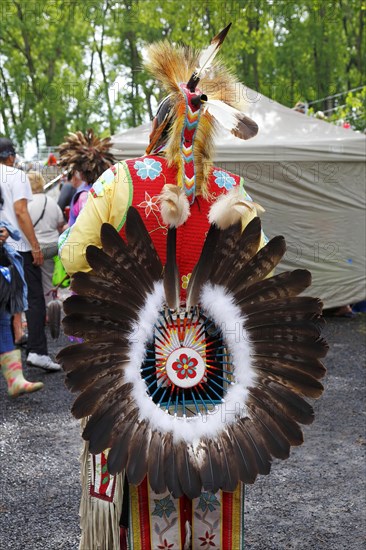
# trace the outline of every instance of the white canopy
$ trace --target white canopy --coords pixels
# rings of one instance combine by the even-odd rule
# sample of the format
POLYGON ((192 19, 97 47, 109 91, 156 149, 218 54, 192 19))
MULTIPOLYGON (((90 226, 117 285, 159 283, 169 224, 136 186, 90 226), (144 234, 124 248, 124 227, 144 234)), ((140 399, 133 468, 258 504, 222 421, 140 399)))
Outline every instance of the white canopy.
MULTIPOLYGON (((260 203, 267 211, 263 216, 263 226, 269 237, 282 233, 288 242, 288 251, 281 265, 281 269, 309 268, 313 275, 313 284, 310 293, 321 297, 328 308, 356 302, 366 298, 365 277, 366 272, 365 251, 365 202, 366 136, 298 113, 264 96, 247 89, 248 101, 247 114, 256 121, 259 127, 259 134, 250 141, 242 141, 223 130, 217 138, 215 163, 244 177, 246 188, 256 202, 260 203)), ((149 140, 150 125, 146 124, 113 137, 113 152, 119 160, 142 156, 149 140)))

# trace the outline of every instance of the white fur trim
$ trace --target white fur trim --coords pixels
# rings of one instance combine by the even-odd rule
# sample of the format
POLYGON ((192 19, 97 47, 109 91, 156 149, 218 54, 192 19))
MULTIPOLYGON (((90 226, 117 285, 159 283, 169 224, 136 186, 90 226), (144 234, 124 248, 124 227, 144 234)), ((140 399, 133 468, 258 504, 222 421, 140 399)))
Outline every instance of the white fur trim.
MULTIPOLYGON (((234 372, 236 381, 236 385, 240 385, 244 390, 245 394, 244 399, 240 399, 240 403, 244 403, 247 393, 246 388, 254 383, 255 376, 255 372, 252 366, 251 353, 252 350, 248 334, 245 329, 245 316, 242 315, 240 309, 235 303, 234 297, 222 286, 206 283, 201 293, 201 305, 207 316, 213 320, 217 326, 221 329, 224 339, 228 346, 233 358, 234 372)), ((225 399, 227 403, 228 397, 234 386, 232 386, 229 390, 225 399)))
POLYGON ((208 217, 210 224, 214 224, 221 229, 225 229, 243 219, 248 211, 248 209, 253 218, 254 217, 265 211, 260 205, 244 198, 243 190, 238 187, 234 187, 229 193, 220 195, 218 199, 211 206, 208 217))
POLYGON ((154 325, 157 320, 165 298, 164 291, 163 282, 160 281, 154 284, 154 291, 148 295, 145 305, 140 312, 138 320, 134 324, 128 338, 130 343, 130 360, 128 365, 125 370, 125 380, 134 384, 133 395, 139 404, 138 396, 146 394, 146 387, 145 383, 141 377, 140 370, 146 354, 146 346, 148 342, 152 340, 154 333, 154 325))
POLYGON ((182 189, 176 185, 170 184, 165 184, 159 197, 161 214, 164 224, 173 227, 178 227, 186 222, 190 214, 190 208, 188 198, 182 189))
POLYGON ((226 292, 224 288, 216 285, 206 284, 203 289, 201 296, 202 307, 207 315, 222 329, 224 338, 229 348, 233 358, 235 382, 228 390, 222 404, 218 405, 212 413, 190 418, 180 418, 167 414, 154 403, 147 394, 145 382, 141 376, 140 370, 145 357, 147 343, 153 338, 155 324, 164 301, 163 283, 155 283, 153 294, 149 295, 130 336, 130 358, 129 363, 125 370, 125 380, 133 384, 132 395, 140 411, 140 419, 148 420, 152 429, 167 433, 171 431, 175 442, 183 440, 194 445, 203 437, 215 437, 228 424, 232 424, 238 416, 244 416, 246 412, 247 387, 253 383, 255 376, 255 372, 252 366, 250 341, 244 328, 245 319, 236 305, 232 296, 226 292))

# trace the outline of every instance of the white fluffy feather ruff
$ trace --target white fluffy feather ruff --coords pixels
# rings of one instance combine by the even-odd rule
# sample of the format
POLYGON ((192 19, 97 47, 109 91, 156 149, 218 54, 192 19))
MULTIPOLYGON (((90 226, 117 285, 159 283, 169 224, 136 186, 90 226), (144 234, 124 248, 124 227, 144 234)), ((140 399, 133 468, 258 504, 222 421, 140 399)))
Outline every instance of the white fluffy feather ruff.
POLYGON ((233 361, 235 381, 228 389, 223 402, 217 406, 215 410, 206 415, 202 415, 191 418, 184 418, 171 416, 158 407, 150 398, 146 390, 146 384, 141 375, 140 369, 145 358, 147 344, 152 338, 154 334, 154 325, 157 321, 158 313, 163 304, 164 298, 163 284, 159 282, 155 286, 154 292, 148 297, 147 302, 141 312, 129 339, 130 343, 129 363, 125 370, 125 381, 133 383, 132 396, 139 409, 141 419, 148 420, 152 429, 164 433, 171 432, 175 443, 182 440, 194 445, 203 437, 214 437, 224 429, 226 424, 232 424, 239 417, 246 416, 246 401, 248 394, 248 387, 254 382, 255 374, 251 358, 251 347, 244 326, 245 320, 233 299, 221 286, 206 284, 201 295, 202 306, 206 312, 222 330, 224 338, 233 357, 233 361))
MULTIPOLYGON (((225 399, 227 403, 230 391, 238 385, 240 386, 240 400, 237 402, 244 403, 247 395, 247 387, 251 386, 255 379, 255 371, 252 365, 250 340, 245 329, 245 318, 241 313, 240 308, 236 305, 233 297, 227 290, 220 286, 206 283, 201 293, 201 303, 205 312, 214 322, 216 326, 220 328, 224 339, 232 355, 236 384, 230 388, 225 399)), ((234 394, 229 396, 232 400, 234 394)))
POLYGON ((264 209, 258 204, 246 199, 242 191, 239 187, 234 187, 229 193, 220 195, 219 197, 212 205, 209 212, 209 220, 210 224, 214 224, 221 229, 225 229, 241 220, 245 221, 244 226, 254 217, 264 212, 264 209), (249 216, 248 220, 244 219, 249 216))
POLYGON ((171 227, 178 227, 186 222, 190 214, 190 210, 188 198, 182 189, 176 185, 172 184, 165 184, 159 197, 161 214, 164 224, 165 224, 171 227))

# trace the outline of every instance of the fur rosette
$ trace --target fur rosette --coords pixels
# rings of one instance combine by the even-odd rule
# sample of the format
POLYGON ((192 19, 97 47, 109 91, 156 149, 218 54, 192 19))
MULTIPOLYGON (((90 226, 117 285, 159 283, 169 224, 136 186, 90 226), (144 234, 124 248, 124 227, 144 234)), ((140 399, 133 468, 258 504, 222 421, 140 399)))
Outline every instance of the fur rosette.
POLYGON ((175 184, 165 184, 159 197, 160 209, 161 214, 164 224, 170 227, 178 227, 186 222, 190 214, 190 208, 188 199, 183 190, 175 184))
POLYGON ((209 212, 209 220, 210 224, 214 224, 220 229, 226 229, 230 226, 240 222, 245 226, 255 217, 261 214, 265 211, 260 205, 246 198, 243 191, 240 187, 236 187, 226 194, 221 194, 218 198, 212 205, 209 212))

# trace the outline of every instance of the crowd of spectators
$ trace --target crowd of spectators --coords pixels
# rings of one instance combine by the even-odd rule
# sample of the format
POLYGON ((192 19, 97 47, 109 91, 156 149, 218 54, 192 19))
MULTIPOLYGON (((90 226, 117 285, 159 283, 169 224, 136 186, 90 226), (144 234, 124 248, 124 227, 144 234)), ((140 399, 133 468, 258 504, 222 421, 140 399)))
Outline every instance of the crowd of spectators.
POLYGON ((24 379, 21 359, 20 346, 25 346, 27 364, 50 372, 60 371, 60 365, 49 356, 45 329, 47 320, 47 305, 54 298, 55 288, 52 282, 59 234, 67 227, 66 214, 76 189, 82 182, 66 182, 60 197, 61 209, 55 199, 45 193, 45 181, 40 171, 31 170, 27 172, 15 167, 16 151, 13 143, 8 138, 0 138, 0 264, 5 264, 0 266, 0 323, 1 327, 0 350, 0 358, 1 370, 8 384, 8 393, 11 397, 41 389, 44 384, 28 382, 24 379))

